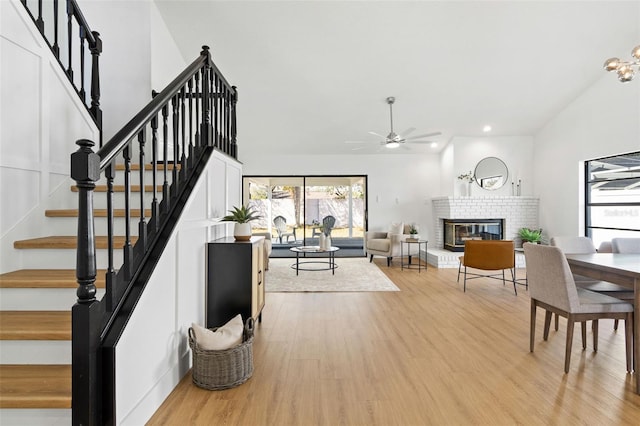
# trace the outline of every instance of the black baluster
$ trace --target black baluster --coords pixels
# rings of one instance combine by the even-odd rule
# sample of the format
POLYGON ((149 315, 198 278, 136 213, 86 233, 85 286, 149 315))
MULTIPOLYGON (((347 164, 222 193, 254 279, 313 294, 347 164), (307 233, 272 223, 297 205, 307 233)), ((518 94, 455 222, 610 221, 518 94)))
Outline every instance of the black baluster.
POLYGON ((180 114, 181 136, 182 149, 181 158, 181 172, 182 174, 186 173, 186 131, 185 124, 186 126, 185 111, 185 89, 183 86, 180 91, 180 97, 179 95, 180 105, 180 114))
POLYGON ((131 169, 130 146, 130 141, 122 151, 124 159, 125 169, 124 183, 125 213, 125 241, 123 246, 124 260, 123 264, 124 274, 124 279, 129 280, 132 275, 133 253, 131 242, 130 222, 131 216, 130 200, 131 190, 130 179, 131 169))
POLYGON ((203 99, 203 95, 200 91, 199 86, 200 79, 198 78, 202 75, 203 67, 195 74, 195 92, 197 97, 196 100, 196 119, 197 121, 195 137, 195 142, 199 148, 205 146, 203 142, 200 137, 201 134, 199 130, 202 124, 200 112, 200 105, 203 99))
POLYGON ((107 210, 107 259, 106 282, 106 292, 105 299, 107 304, 106 311, 111 312, 114 308, 116 304, 115 297, 115 282, 116 272, 114 266, 114 183, 116 171, 115 170, 115 161, 112 161, 105 169, 105 173, 107 190, 106 194, 107 210))
POLYGON ((36 20, 36 25, 40 32, 44 35, 44 22, 42 16, 42 0, 38 0, 38 16, 36 20))
MULTIPOLYGON (((158 223, 159 219, 158 212, 157 185, 157 178, 156 174, 157 170, 157 148, 158 140, 157 136, 158 122, 158 115, 156 114, 151 118, 152 140, 152 193, 151 216, 150 223, 154 224, 152 231, 155 236, 159 228, 158 223)), ((157 92, 153 91, 153 97, 157 96, 157 92)))
POLYGON ((84 104, 86 105, 85 80, 85 67, 84 63, 85 55, 85 48, 86 32, 84 27, 80 26, 80 87, 79 94, 84 104))
POLYGON ((59 54, 58 33, 58 26, 59 28, 58 19, 59 19, 58 12, 59 8, 58 7, 58 0, 54 0, 53 4, 54 22, 54 43, 52 47, 52 50, 57 59, 58 57, 59 59, 59 54))
POLYGON ((67 32, 68 48, 68 67, 66 72, 72 83, 73 81, 72 56, 73 43, 72 42, 73 37, 72 32, 72 22, 74 10, 73 1, 67 1, 67 28, 68 34, 67 32))
POLYGON ((232 86, 232 90, 233 92, 232 96, 231 111, 231 153, 230 153, 233 158, 237 159, 237 124, 236 120, 237 116, 236 113, 236 109, 238 98, 238 92, 236 86, 232 86))
MULTIPOLYGON (((93 31, 92 34, 95 42, 89 47, 92 57, 91 86, 91 104, 90 111, 94 118, 99 129, 102 129, 102 112, 100 106, 100 98, 101 94, 100 87, 99 58, 102 51, 102 43, 99 32, 93 31)), ((100 146, 102 146, 102 137, 101 135, 100 146)))
POLYGON ((212 97, 211 101, 213 106, 213 117, 214 127, 213 131, 215 140, 214 141, 214 146, 220 148, 220 129, 219 125, 220 119, 220 112, 219 103, 220 95, 217 77, 217 75, 212 75, 211 81, 213 86, 212 93, 212 97))
POLYGON ((203 50, 201 54, 206 56, 205 64, 202 73, 202 112, 201 131, 200 131, 202 142, 202 146, 213 146, 213 138, 211 124, 211 106, 210 102, 211 98, 210 88, 209 71, 211 67, 211 60, 208 46, 203 46, 203 50))
POLYGON ((164 212, 167 212, 170 205, 169 189, 168 176, 168 157, 167 153, 168 149, 168 104, 165 104, 162 108, 163 130, 163 176, 164 180, 163 185, 163 200, 164 212))
POLYGON ((179 193, 179 189, 180 185, 178 177, 178 162, 180 157, 179 132, 179 114, 178 95, 176 94, 171 98, 172 108, 172 130, 173 152, 172 186, 172 197, 179 193))
POLYGON ((189 79, 187 84, 189 93, 189 104, 188 108, 189 112, 189 153, 189 158, 192 159, 194 154, 193 137, 193 77, 189 79))
POLYGON ((145 150, 144 152, 146 141, 146 129, 143 128, 138 134, 139 152, 139 166, 140 164, 139 177, 140 191, 139 195, 140 203, 140 214, 138 238, 137 245, 145 252, 147 245, 147 225, 145 219, 145 207, 144 203, 145 187, 145 150))

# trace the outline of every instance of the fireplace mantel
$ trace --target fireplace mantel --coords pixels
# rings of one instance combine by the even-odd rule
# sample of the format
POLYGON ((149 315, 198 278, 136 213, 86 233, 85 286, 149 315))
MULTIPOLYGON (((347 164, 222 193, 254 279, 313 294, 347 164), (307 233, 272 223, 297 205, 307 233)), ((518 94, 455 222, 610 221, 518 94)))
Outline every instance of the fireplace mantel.
POLYGON ((443 219, 492 219, 497 218, 504 219, 504 238, 518 241, 518 230, 523 227, 534 228, 539 228, 539 216, 538 212, 539 198, 530 196, 482 196, 460 197, 444 196, 446 197, 434 197, 432 201, 435 237, 435 247, 443 249, 443 219))

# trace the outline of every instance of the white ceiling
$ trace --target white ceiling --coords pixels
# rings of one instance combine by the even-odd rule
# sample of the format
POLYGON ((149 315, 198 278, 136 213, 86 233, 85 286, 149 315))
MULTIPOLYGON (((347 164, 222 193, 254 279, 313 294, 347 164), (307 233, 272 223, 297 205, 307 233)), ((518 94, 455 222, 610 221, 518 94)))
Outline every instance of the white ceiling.
MULTIPOLYGON (((441 130, 438 149, 411 144, 411 153, 439 152, 453 136, 483 136, 482 127, 489 123, 493 128, 491 136, 532 135, 604 74, 602 65, 609 56, 629 58, 631 49, 640 42, 640 1, 412 1, 193 1, 155 0, 161 14, 187 62, 194 60, 203 44, 210 45, 215 63, 239 92, 238 115, 238 139, 243 151, 279 154, 354 154, 383 152, 370 132, 389 134, 389 110, 384 98, 395 96, 394 129, 397 133, 414 126, 416 135, 441 130), (354 151, 346 140, 373 141, 365 149, 354 151)), ((625 83, 640 87, 640 81, 625 83)))

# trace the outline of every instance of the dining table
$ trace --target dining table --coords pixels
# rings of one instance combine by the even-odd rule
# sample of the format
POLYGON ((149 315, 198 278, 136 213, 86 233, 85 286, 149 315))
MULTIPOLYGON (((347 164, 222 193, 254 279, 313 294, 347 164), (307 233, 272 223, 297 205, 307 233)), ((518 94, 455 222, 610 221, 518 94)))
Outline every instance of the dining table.
POLYGON ((635 378, 635 392, 640 395, 640 373, 637 368, 637 364, 640 359, 640 315, 639 311, 640 305, 640 254, 606 253, 594 253, 590 254, 567 254, 566 258, 573 273, 585 276, 599 280, 611 282, 634 290, 634 331, 633 342, 635 378))

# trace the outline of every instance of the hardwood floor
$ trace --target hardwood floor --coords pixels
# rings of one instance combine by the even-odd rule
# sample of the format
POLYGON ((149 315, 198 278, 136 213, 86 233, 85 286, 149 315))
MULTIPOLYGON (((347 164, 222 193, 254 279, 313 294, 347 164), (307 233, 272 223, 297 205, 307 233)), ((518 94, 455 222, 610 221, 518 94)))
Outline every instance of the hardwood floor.
POLYGON ((579 334, 575 335, 570 374, 563 374, 566 323, 562 318, 559 332, 552 331, 547 342, 542 341, 543 314, 538 315, 535 353, 529 353, 529 295, 522 286, 514 296, 512 285, 503 286, 499 281, 483 278, 469 281, 466 294, 456 280, 457 270, 429 268, 427 272, 401 271, 398 265, 387 269, 384 259, 374 260, 402 291, 398 292, 356 293, 267 293, 263 321, 257 328, 254 344, 254 375, 248 382, 236 388, 224 391, 207 391, 194 386, 189 372, 150 420, 149 425, 387 425, 542 424, 637 425, 640 420, 640 396, 634 393, 632 375, 625 373, 624 330, 613 331, 612 321, 600 321, 599 353, 592 352, 590 330, 587 351, 582 351, 579 334))

